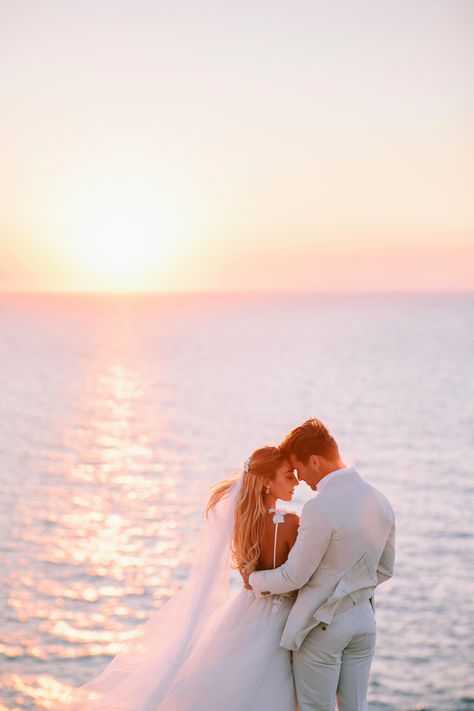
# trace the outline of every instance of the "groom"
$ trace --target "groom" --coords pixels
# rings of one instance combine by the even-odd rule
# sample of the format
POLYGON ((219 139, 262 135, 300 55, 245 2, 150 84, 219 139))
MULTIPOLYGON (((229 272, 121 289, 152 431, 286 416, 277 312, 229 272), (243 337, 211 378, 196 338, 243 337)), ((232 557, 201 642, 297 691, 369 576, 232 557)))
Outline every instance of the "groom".
POLYGON ((367 691, 370 667, 375 647, 374 589, 377 585, 392 576, 394 563, 395 520, 393 511, 387 499, 376 489, 363 480, 355 469, 346 467, 340 456, 336 442, 322 422, 311 418, 292 431, 280 445, 299 477, 319 494, 305 504, 302 512, 297 539, 285 564, 274 570, 252 572, 249 578, 250 585, 257 595, 279 594, 299 590, 282 635, 281 646, 293 651, 293 668, 300 711, 332 711, 337 697, 339 711, 362 711, 367 709, 367 691))

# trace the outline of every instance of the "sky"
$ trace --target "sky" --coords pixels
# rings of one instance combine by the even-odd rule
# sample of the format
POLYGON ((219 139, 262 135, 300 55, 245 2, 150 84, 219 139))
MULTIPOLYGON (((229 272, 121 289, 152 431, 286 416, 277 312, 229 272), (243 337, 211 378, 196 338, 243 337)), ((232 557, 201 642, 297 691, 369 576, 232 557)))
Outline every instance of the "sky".
POLYGON ((471 0, 231 1, 90 0, 68 1, 0 0, 0 291, 135 292, 242 290, 315 291, 472 290, 474 266, 474 4, 471 0))

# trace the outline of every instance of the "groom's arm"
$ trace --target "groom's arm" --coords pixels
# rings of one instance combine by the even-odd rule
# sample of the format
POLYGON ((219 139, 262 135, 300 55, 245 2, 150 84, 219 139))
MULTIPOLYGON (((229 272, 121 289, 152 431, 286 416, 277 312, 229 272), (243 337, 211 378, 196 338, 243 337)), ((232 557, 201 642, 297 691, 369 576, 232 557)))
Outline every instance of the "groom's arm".
POLYGON ((252 573, 249 578, 250 584, 257 595, 263 592, 279 594, 296 590, 304 586, 318 567, 327 549, 331 536, 332 528, 326 516, 319 507, 315 507, 314 501, 310 501, 303 509, 296 541, 289 554, 287 561, 281 566, 274 570, 257 571, 252 573))
POLYGON ((396 527, 394 522, 381 557, 377 566, 377 585, 392 577, 394 569, 395 555, 395 531, 396 527))

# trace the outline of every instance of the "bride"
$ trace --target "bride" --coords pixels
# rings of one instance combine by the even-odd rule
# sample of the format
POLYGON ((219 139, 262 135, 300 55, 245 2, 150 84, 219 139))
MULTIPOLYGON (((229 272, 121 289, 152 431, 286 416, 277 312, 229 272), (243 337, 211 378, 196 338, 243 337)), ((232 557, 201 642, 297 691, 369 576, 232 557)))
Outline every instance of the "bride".
POLYGON ((52 707, 55 711, 293 711, 297 708, 290 652, 279 646, 282 632, 296 593, 258 597, 242 585, 232 593, 230 589, 231 566, 246 574, 259 569, 275 568, 284 563, 296 539, 299 518, 295 515, 275 510, 277 499, 289 501, 298 482, 289 463, 277 447, 265 446, 253 452, 238 477, 222 482, 215 487, 209 500, 190 576, 185 586, 136 630, 136 634, 97 677, 69 693, 66 699, 52 707))

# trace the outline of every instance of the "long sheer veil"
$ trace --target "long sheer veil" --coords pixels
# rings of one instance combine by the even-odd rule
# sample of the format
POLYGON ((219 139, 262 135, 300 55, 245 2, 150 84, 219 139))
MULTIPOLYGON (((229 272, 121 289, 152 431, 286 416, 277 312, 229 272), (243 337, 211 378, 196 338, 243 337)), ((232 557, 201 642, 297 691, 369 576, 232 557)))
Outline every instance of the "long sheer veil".
POLYGON ((166 694, 185 660, 194 641, 205 627, 211 613, 226 602, 230 594, 231 555, 235 508, 242 484, 241 474, 203 521, 189 577, 183 587, 142 625, 138 627, 135 634, 97 677, 68 693, 67 697, 52 706, 53 711, 156 711, 160 702, 166 694))

